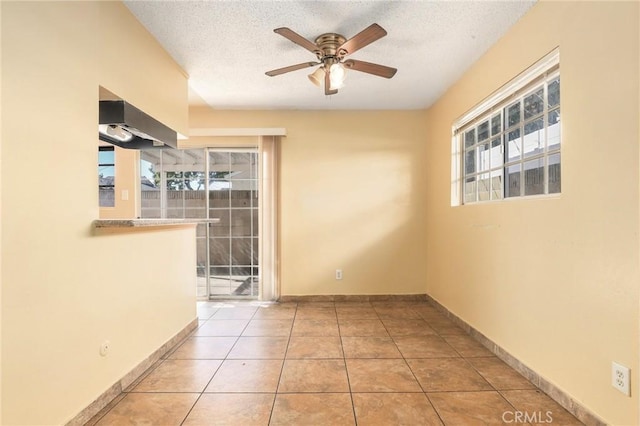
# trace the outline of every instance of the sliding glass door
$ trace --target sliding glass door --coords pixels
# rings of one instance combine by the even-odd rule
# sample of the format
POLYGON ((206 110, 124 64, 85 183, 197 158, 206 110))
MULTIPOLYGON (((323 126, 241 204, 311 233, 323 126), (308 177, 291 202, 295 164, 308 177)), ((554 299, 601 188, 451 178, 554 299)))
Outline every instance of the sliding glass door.
POLYGON ((198 298, 256 298, 260 295, 259 276, 259 184, 258 149, 253 148, 233 150, 196 149, 186 150, 141 150, 140 174, 141 178, 141 218, 182 218, 219 219, 217 223, 199 224, 196 231, 198 291, 198 298))
POLYGON ((259 248, 258 205, 258 175, 257 150, 249 151, 209 151, 208 155, 210 180, 209 193, 209 218, 218 218, 221 222, 210 225, 209 241, 210 255, 210 293, 211 297, 222 296, 244 296, 257 297, 259 293, 259 276, 258 253, 259 248))

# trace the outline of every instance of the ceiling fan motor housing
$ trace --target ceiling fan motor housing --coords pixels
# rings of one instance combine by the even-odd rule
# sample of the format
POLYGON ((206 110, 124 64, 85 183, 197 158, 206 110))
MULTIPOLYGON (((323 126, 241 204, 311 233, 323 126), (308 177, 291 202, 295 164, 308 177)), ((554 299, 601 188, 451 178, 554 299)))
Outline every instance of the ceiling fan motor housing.
POLYGON ((339 52, 338 48, 346 42, 346 38, 340 34, 334 33, 326 33, 319 36, 315 39, 315 44, 319 47, 320 51, 315 53, 320 61, 327 66, 329 66, 340 61, 347 52, 345 51, 339 52))

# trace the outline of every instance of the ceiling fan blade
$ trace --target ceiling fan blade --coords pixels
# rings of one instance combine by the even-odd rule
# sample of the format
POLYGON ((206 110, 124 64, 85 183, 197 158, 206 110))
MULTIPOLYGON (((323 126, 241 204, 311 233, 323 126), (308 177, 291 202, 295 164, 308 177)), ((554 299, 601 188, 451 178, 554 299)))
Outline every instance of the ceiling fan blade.
POLYGON ((325 72, 324 85, 325 95, 330 95, 337 94, 338 90, 337 89, 331 90, 330 69, 330 67, 326 67, 328 68, 325 68, 325 72))
POLYGON ((341 56, 351 54, 357 51, 388 34, 382 27, 375 23, 374 23, 342 44, 337 50, 341 56))
POLYGON ((317 45, 308 40, 287 27, 275 28, 274 32, 288 39, 294 43, 304 48, 317 55, 320 50, 317 45))
POLYGON ((298 70, 314 66, 320 64, 319 62, 307 62, 272 70, 265 73, 266 75, 271 77, 298 70))
POLYGON ((373 63, 368 62, 349 59, 343 62, 344 66, 350 69, 386 78, 391 78, 397 73, 397 69, 373 63))

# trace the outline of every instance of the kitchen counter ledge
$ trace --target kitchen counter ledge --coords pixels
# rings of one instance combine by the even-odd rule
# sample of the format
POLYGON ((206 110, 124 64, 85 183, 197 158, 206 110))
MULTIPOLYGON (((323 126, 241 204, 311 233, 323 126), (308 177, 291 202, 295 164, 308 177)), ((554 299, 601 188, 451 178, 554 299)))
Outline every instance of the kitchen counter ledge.
POLYGON ((188 226, 195 226, 201 223, 218 223, 221 219, 198 219, 192 218, 194 219, 102 219, 94 220, 93 223, 94 228, 99 229, 130 229, 143 228, 145 229, 157 227, 188 226))

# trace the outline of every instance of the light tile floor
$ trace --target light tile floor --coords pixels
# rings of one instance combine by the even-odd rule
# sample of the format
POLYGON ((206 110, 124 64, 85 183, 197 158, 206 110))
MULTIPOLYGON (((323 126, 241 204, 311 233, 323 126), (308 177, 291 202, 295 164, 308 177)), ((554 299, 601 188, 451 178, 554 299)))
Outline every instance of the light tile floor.
POLYGON ((352 303, 305 303, 261 304, 257 302, 198 302, 200 325, 190 337, 176 347, 88 424, 95 425, 306 425, 452 425, 523 424, 524 416, 541 424, 580 425, 579 421, 427 303, 391 302, 352 303))

